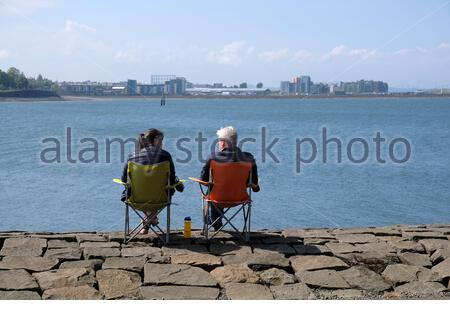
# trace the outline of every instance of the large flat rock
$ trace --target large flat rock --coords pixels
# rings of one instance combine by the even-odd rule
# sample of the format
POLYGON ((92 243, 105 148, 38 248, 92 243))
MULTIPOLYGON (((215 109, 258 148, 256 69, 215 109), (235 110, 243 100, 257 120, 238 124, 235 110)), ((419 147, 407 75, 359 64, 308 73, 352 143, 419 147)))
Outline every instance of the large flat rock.
POLYGON ((448 258, 446 259, 435 266, 431 269, 432 271, 437 273, 443 278, 449 278, 450 276, 450 258, 448 258))
POLYGON ((429 267, 433 266, 432 265, 431 261, 428 255, 424 254, 421 254, 413 252, 403 252, 405 253, 400 253, 398 256, 400 260, 401 261, 406 264, 418 266, 429 267))
POLYGON ((309 300, 316 299, 316 297, 312 291, 308 287, 308 286, 303 283, 296 283, 294 284, 289 284, 278 286, 271 286, 270 289, 272 292, 274 298, 278 300, 309 300))
POLYGON ((332 252, 335 253, 347 253, 358 252, 358 250, 353 244, 349 243, 331 242, 329 242, 324 245, 332 252))
POLYGON ((140 289, 140 295, 142 299, 151 300, 214 300, 218 298, 220 292, 218 288, 209 287, 187 286, 142 286, 140 289))
POLYGON ((307 244, 298 244, 293 246, 294 249, 298 255, 332 255, 332 252, 329 247, 328 247, 324 245, 315 244, 317 245, 307 244))
POLYGON ((443 239, 448 240, 446 236, 442 233, 433 231, 415 232, 413 231, 411 232, 402 232, 402 237, 414 240, 427 239, 443 239))
POLYGON ((273 300, 273 296, 269 288, 259 284, 249 283, 228 283, 225 288, 225 293, 228 299, 235 300, 273 300))
POLYGON ((98 247, 100 248, 94 247, 87 247, 83 249, 83 255, 85 260, 89 259, 100 258, 115 257, 119 257, 121 254, 121 250, 118 248, 108 248, 98 247))
POLYGON ((422 239, 424 240, 419 240, 419 243, 425 248, 428 253, 432 253, 437 250, 440 249, 450 248, 450 240, 446 239, 422 239))
POLYGON ((163 246, 162 248, 162 252, 164 256, 170 256, 181 255, 197 253, 208 253, 206 246, 200 245, 190 245, 188 246, 163 246))
POLYGON ((82 251, 80 248, 74 247, 70 247, 66 248, 62 248, 48 249, 45 253, 44 257, 50 259, 72 260, 79 260, 81 259, 82 251))
POLYGON ((240 264, 245 263, 249 266, 256 270, 262 269, 266 269, 272 267, 276 267, 285 268, 289 267, 290 263, 288 259, 282 254, 277 252, 266 252, 264 253, 261 252, 257 253, 245 253, 234 255, 226 255, 222 256, 222 260, 224 265, 235 264, 240 264))
POLYGON ((438 249, 434 252, 430 258, 433 264, 437 264, 446 259, 450 258, 450 248, 446 248, 444 249, 438 249))
POLYGON ((137 273, 124 270, 110 269, 105 270, 100 270, 96 272, 96 276, 100 293, 107 299, 137 299, 139 296, 139 288, 141 285, 141 276, 137 273))
POLYGON ((86 285, 93 286, 96 282, 94 274, 90 269, 84 268, 68 268, 66 269, 61 269, 42 272, 33 273, 33 275, 37 280, 41 289, 44 290, 52 288, 86 285))
POLYGON ((146 261, 145 257, 110 257, 105 259, 104 263, 102 265, 102 269, 119 269, 131 271, 136 272, 142 272, 146 261))
POLYGON ((41 296, 35 291, 22 290, 18 291, 0 291, 0 300, 41 300, 41 296))
POLYGON ((210 248, 209 250, 211 254, 218 255, 229 255, 248 254, 252 253, 252 250, 250 246, 246 245, 240 245, 230 241, 226 242, 219 242, 215 241, 217 242, 213 242, 210 244, 210 248))
POLYGON ((40 288, 35 280, 27 271, 22 269, 16 270, 0 270, 0 290, 34 290, 40 288))
POLYGON ((47 247, 47 240, 45 239, 29 237, 20 237, 16 238, 6 238, 3 244, 3 248, 42 248, 42 249, 47 247))
POLYGON ((341 277, 337 271, 333 270, 319 270, 315 271, 303 271, 296 274, 299 279, 304 283, 312 287, 320 288, 333 289, 343 289, 350 288, 349 284, 341 277))
POLYGON ((32 256, 36 257, 38 256, 42 256, 43 250, 43 248, 29 247, 31 248, 22 248, 20 247, 6 248, 4 246, 0 252, 0 256, 32 256))
POLYGON ((363 266, 354 266, 346 270, 340 271, 339 273, 344 279, 352 288, 370 291, 379 292, 390 289, 391 285, 385 281, 380 275, 369 269, 363 266))
POLYGON ((5 257, 0 262, 0 269, 25 269, 31 271, 43 271, 50 270, 58 264, 58 259, 50 259, 42 257, 24 257, 9 256, 5 257))
POLYGON ((183 254, 171 256, 171 264, 186 264, 199 267, 208 269, 216 267, 222 265, 222 261, 220 257, 211 254, 203 253, 193 253, 189 254, 183 254))
POLYGON ((292 267, 296 273, 304 271, 308 271, 324 269, 343 269, 349 267, 345 262, 338 258, 334 257, 317 255, 318 256, 295 256, 290 258, 291 263, 292 267))
POLYGON ((339 242, 356 244, 369 243, 373 242, 377 242, 380 240, 377 237, 372 234, 340 234, 342 235, 337 235, 336 238, 339 242))
POLYGON ((406 293, 415 295, 419 297, 423 297, 431 295, 437 294, 446 290, 445 286, 438 282, 424 282, 414 281, 395 287, 395 291, 401 293, 406 293))
POLYGON ((401 252, 407 251, 420 252, 424 252, 425 250, 421 243, 415 242, 417 241, 405 240, 397 240, 395 241, 390 241, 389 244, 396 249, 401 252))
POLYGON ((258 275, 251 269, 245 264, 232 264, 230 265, 226 265, 222 267, 215 268, 211 273, 211 274, 217 281, 222 287, 227 283, 258 283, 260 279, 258 275))
POLYGON ((182 285, 203 286, 212 287, 217 286, 217 281, 206 271, 200 268, 187 265, 177 264, 174 265, 168 264, 146 263, 144 267, 144 285, 182 285))
POLYGON ((97 300, 103 298, 101 294, 94 288, 88 285, 79 286, 73 287, 74 286, 55 288, 46 290, 43 292, 42 299, 51 300, 97 300))
POLYGON ((331 299, 340 299, 349 300, 360 299, 364 298, 364 294, 361 290, 353 289, 339 289, 335 290, 322 290, 318 291, 320 298, 331 299))
POLYGON ((122 252, 121 253, 122 257, 148 257, 156 255, 161 256, 162 252, 160 248, 148 246, 144 246, 140 247, 130 247, 122 248, 122 252))
POLYGON ((106 242, 107 240, 103 235, 93 234, 85 233, 87 234, 78 234, 76 235, 76 239, 78 243, 87 242, 106 242))
POLYGON ((270 253, 280 253, 286 255, 292 255, 297 254, 295 250, 291 245, 283 243, 279 243, 275 244, 261 244, 255 245, 253 253, 258 253, 265 254, 270 253))
POLYGON ((265 284, 273 286, 278 286, 287 284, 291 284, 295 283, 295 279, 294 275, 290 274, 285 271, 281 269, 275 268, 271 268, 261 272, 258 274, 262 282, 265 284))
POLYGON ((388 265, 382 274, 383 278, 388 282, 394 285, 402 284, 407 282, 416 281, 418 278, 419 267, 411 265, 399 264, 395 264, 393 265, 388 265))
POLYGON ((64 262, 60 265, 59 269, 70 268, 88 268, 95 271, 100 269, 102 265, 103 261, 102 259, 90 259, 92 260, 88 260, 70 261, 64 262))
POLYGON ((78 248, 78 244, 77 242, 62 240, 56 239, 54 240, 49 240, 47 245, 48 249, 71 248, 78 248))
POLYGON ((80 246, 82 248, 120 248, 120 244, 118 242, 112 241, 105 242, 101 241, 87 241, 80 243, 79 247, 80 246))

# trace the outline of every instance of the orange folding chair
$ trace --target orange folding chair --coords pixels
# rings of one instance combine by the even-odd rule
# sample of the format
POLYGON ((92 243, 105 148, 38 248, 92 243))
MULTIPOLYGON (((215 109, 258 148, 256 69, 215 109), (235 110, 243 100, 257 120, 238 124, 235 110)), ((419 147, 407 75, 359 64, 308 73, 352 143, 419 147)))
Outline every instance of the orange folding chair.
POLYGON ((203 231, 205 239, 211 239, 228 224, 238 233, 238 235, 246 241, 250 241, 251 213, 251 208, 252 204, 251 195, 251 181, 252 164, 249 162, 220 162, 212 160, 210 164, 210 173, 208 182, 193 178, 188 179, 199 183, 202 198, 204 223, 203 227, 203 231), (217 208, 221 214, 216 220, 208 224, 208 216, 211 205, 217 208), (242 232, 231 222, 242 210, 244 221, 242 232), (222 226, 209 237, 209 231, 215 223, 222 218, 226 221, 222 226), (236 211, 230 209, 238 207, 236 211), (206 192, 202 187, 207 187, 206 192))

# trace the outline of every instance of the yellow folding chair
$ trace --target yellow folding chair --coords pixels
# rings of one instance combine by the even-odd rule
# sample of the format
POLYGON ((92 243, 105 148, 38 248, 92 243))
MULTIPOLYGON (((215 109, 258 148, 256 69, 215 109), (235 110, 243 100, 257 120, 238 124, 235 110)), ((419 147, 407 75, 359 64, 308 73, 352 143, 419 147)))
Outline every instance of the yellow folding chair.
POLYGON ((166 227, 166 231, 162 230, 158 225, 154 226, 148 225, 149 229, 154 233, 165 243, 169 243, 170 238, 170 219, 171 191, 178 183, 174 185, 170 185, 170 164, 166 160, 165 162, 149 165, 144 165, 131 162, 128 163, 128 177, 127 182, 123 182, 119 179, 113 179, 114 183, 122 184, 125 188, 125 220, 124 243, 127 243, 137 236, 141 230, 145 227, 147 221, 152 221, 165 207, 167 216, 166 227), (130 226, 129 207, 133 210, 141 220, 140 224, 130 231, 130 226), (152 212, 153 214, 147 217, 146 212, 152 212))

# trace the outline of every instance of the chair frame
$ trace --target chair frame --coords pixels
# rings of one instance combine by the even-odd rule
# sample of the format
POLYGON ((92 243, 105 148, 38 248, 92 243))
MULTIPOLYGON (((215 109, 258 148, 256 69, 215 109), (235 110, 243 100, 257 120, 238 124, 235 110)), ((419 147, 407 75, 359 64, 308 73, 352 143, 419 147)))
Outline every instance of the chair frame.
MULTIPOLYGON (((152 226, 148 223, 149 230, 151 230, 163 243, 168 244, 170 241, 170 228, 171 216, 170 218, 171 210, 170 211, 171 203, 171 197, 170 190, 176 187, 171 185, 170 184, 170 172, 167 173, 167 183, 166 188, 167 192, 168 202, 164 203, 156 204, 154 205, 165 205, 162 208, 157 210, 155 214, 148 216, 144 213, 142 214, 143 211, 135 209, 128 201, 128 191, 131 186, 131 178, 128 171, 128 178, 126 183, 121 181, 120 179, 113 179, 114 182, 124 185, 125 189, 125 217, 124 240, 124 244, 128 243, 136 237, 144 227, 146 225, 145 221, 151 221, 155 217, 159 215, 166 208, 166 232, 158 225, 152 226), (141 221, 135 228, 130 231, 130 208, 132 209, 141 220, 141 221)), ((143 165, 141 164, 135 163, 138 165, 143 165)), ((153 165, 158 165, 158 163, 153 165)))
POLYGON ((217 206, 214 202, 209 199, 211 188, 214 184, 212 172, 210 167, 209 176, 209 181, 207 182, 194 178, 189 178, 189 179, 198 183, 202 197, 203 223, 203 232, 205 240, 212 240, 219 232, 223 230, 226 225, 229 225, 236 231, 240 238, 246 242, 250 242, 251 222, 252 200, 251 198, 252 190, 252 171, 250 170, 249 174, 247 187, 246 187, 249 198, 246 202, 234 202, 229 204, 235 204, 237 205, 222 208, 217 206), (244 219, 244 225, 241 232, 231 221, 242 211, 244 219), (209 214, 211 206, 213 206, 221 212, 220 216, 209 224, 209 214), (211 228, 212 229, 215 222, 223 218, 225 221, 217 231, 212 231, 210 236, 209 234, 211 228), (231 209, 240 206, 233 214, 232 212, 230 219, 226 215, 231 209), (203 186, 207 187, 206 192, 203 188, 203 186))

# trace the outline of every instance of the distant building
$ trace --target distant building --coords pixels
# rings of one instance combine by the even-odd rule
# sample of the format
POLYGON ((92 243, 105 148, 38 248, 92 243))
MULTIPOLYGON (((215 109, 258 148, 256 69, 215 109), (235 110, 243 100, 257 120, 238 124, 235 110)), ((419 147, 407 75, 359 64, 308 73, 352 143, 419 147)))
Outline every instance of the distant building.
POLYGON ((311 87, 311 80, 310 76, 301 76, 300 79, 300 87, 298 93, 303 94, 309 94, 311 90, 310 85, 311 87))
POLYGON ((151 84, 156 85, 160 84, 164 84, 168 81, 175 79, 177 77, 174 75, 151 75, 151 84))
POLYGON ((223 83, 214 83, 213 86, 213 88, 223 88, 223 83))
POLYGON ((131 79, 127 80, 127 87, 126 85, 127 90, 127 94, 130 95, 136 95, 137 93, 137 81, 135 80, 129 80, 131 79))
POLYGON ((290 82, 288 81, 281 81, 280 84, 280 92, 283 94, 289 94, 290 92, 289 90, 290 86, 290 82))
POLYGON ((186 92, 186 79, 182 77, 178 77, 176 78, 165 82, 164 87, 164 92, 168 95, 184 95, 186 92))

